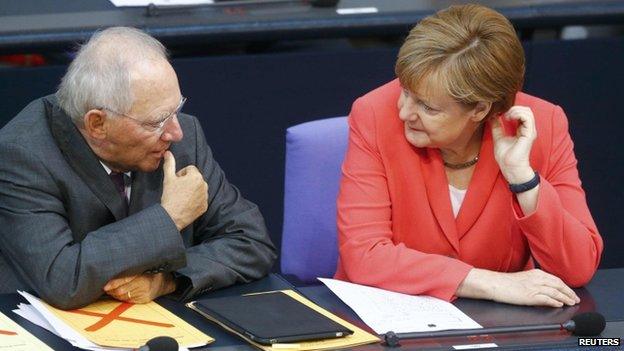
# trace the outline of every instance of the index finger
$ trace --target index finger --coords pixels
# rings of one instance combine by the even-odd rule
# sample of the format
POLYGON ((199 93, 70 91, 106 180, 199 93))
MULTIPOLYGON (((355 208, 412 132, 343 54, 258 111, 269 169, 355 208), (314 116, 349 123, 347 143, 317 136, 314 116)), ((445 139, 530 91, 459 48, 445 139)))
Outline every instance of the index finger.
POLYGON ((518 131, 523 134, 528 133, 524 136, 530 136, 530 134, 536 134, 535 123, 534 116, 532 111, 529 107, 516 105, 510 108, 505 114, 506 118, 520 122, 520 127, 518 131))
POLYGON ((164 159, 163 168, 164 176, 165 178, 170 177, 175 177, 175 175, 176 163, 175 158, 171 151, 167 150, 164 155, 164 159))
POLYGON ((104 287, 103 290, 107 292, 115 289, 119 287, 128 283, 133 280, 137 277, 137 275, 134 275, 130 276, 111 279, 104 287))
POLYGON ((552 276, 548 281, 547 285, 551 287, 556 289, 576 302, 580 302, 580 299, 576 293, 559 278, 555 276, 552 276))
POLYGON ((189 165, 179 170, 176 174, 178 177, 188 175, 186 174, 190 173, 188 172, 194 168, 195 169, 197 168, 193 165, 189 165))

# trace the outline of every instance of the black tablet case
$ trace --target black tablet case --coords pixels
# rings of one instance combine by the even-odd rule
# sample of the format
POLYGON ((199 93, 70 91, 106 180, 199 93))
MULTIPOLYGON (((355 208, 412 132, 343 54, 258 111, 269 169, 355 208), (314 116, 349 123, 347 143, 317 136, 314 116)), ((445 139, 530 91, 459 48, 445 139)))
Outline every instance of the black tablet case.
POLYGON ((284 293, 277 291, 266 293, 218 298, 208 298, 195 301, 193 306, 218 323, 255 342, 266 345, 277 343, 287 343, 318 339, 336 338, 351 334, 354 332, 312 309, 284 293))

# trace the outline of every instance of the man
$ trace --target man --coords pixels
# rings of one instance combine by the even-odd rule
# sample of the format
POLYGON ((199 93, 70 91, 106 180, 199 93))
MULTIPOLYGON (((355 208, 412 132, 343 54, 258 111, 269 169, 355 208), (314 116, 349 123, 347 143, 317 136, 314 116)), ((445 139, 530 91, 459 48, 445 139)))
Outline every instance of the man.
POLYGON ((186 99, 182 97, 175 72, 169 63, 163 45, 146 34, 133 28, 110 28, 94 35, 79 51, 64 77, 57 93, 32 102, 0 131, 0 274, 3 291, 9 292, 19 288, 32 288, 46 301, 65 310, 90 304, 105 293, 121 301, 144 303, 168 293, 185 300, 209 290, 262 277, 268 272, 276 256, 262 217, 256 205, 244 199, 236 188, 230 184, 214 159, 196 117, 179 113, 186 99))

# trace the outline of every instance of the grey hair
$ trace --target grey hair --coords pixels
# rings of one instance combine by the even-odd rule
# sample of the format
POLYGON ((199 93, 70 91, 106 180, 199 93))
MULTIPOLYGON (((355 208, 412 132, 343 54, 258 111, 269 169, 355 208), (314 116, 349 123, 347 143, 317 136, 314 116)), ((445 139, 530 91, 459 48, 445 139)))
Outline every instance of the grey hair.
POLYGON ((130 70, 134 64, 143 60, 155 60, 162 59, 167 60, 167 52, 165 48, 160 42, 139 29, 127 27, 112 27, 95 33, 89 40, 78 49, 76 56, 63 77, 56 95, 60 106, 70 117, 77 126, 82 127, 84 122, 83 117, 90 109, 108 108, 121 113, 127 113, 131 108, 134 100, 130 84, 130 70))

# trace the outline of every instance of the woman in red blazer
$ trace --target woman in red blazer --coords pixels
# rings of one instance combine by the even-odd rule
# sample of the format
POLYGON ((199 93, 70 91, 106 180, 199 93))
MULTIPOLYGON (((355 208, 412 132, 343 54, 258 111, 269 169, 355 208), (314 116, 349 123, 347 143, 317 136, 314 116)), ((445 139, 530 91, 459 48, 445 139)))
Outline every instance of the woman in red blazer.
POLYGON ((599 263, 603 244, 587 206, 577 169, 566 116, 560 107, 520 92, 524 76, 524 52, 512 26, 500 13, 478 5, 453 6, 421 21, 410 33, 399 53, 396 69, 399 78, 359 98, 354 104, 349 119, 350 135, 338 200, 339 260, 336 278, 410 294, 430 295, 446 300, 462 297, 489 299, 512 304, 558 306, 577 304, 580 300, 570 288, 584 285, 591 279, 599 263))

